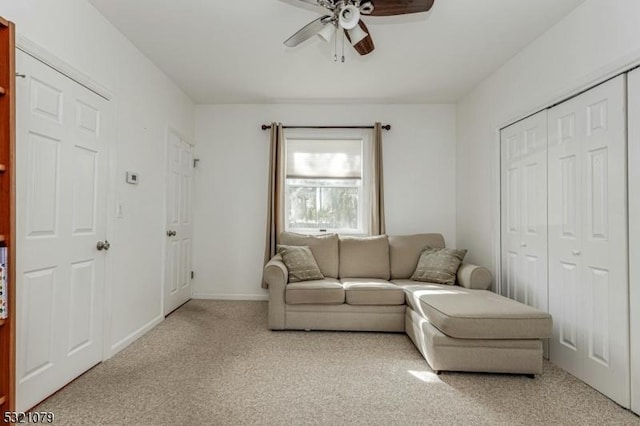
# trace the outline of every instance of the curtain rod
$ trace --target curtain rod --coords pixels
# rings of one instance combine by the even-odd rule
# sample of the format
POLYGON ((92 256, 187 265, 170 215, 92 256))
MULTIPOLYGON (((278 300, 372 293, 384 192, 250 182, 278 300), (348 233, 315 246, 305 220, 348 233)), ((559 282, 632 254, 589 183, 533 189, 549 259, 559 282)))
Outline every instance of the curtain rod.
MULTIPOLYGON (((283 126, 284 129, 294 128, 297 129, 373 129, 375 126, 283 126)), ((264 131, 269 129, 273 126, 264 124, 260 127, 264 131)), ((389 131, 391 127, 390 123, 382 126, 382 129, 389 131)))

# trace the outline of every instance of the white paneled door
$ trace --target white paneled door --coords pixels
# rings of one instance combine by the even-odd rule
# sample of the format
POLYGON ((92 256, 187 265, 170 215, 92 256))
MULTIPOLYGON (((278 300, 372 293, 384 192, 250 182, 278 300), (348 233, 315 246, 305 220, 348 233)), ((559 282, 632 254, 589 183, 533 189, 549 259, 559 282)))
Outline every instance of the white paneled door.
POLYGON ((543 111, 501 130, 501 192, 501 243, 502 247, 501 294, 544 311, 548 311, 547 284, 547 111, 543 111))
POLYGON ((18 79, 17 118, 17 308, 17 409, 22 410, 30 408, 103 359, 103 338, 105 250, 97 251, 97 242, 105 240, 106 145, 109 129, 109 102, 28 55, 18 51, 17 71, 27 76, 18 79))
POLYGON ((628 80, 629 126, 628 132, 629 178, 629 224, 630 246, 630 300, 631 374, 631 409, 640 415, 640 261, 640 131, 640 69, 629 73, 628 80))
POLYGON ((192 290, 191 284, 192 246, 192 206, 193 156, 193 147, 173 131, 168 131, 167 193, 166 197, 167 203, 166 249, 165 272, 164 313, 166 316, 191 298, 192 290))
POLYGON ((629 407, 629 345, 627 197, 627 182, 625 76, 620 76, 592 89, 549 110, 549 289, 550 311, 554 320, 554 331, 550 349, 551 361, 589 384, 625 407, 629 407))

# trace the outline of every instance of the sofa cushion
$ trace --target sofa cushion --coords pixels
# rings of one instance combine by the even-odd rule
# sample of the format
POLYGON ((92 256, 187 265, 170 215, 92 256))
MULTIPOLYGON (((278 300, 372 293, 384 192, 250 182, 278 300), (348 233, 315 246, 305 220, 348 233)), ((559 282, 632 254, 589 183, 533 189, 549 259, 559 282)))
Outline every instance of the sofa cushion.
POLYGON ((388 237, 385 235, 370 237, 351 237, 341 236, 339 246, 339 278, 375 278, 384 280, 388 280, 390 276, 389 263, 389 252, 388 237))
POLYGON ((343 286, 338 280, 330 278, 326 278, 323 280, 309 281, 287 284, 285 291, 285 300, 287 304, 343 304, 345 301, 345 292, 343 286))
POLYGON ((469 290, 464 288, 432 284, 426 285, 404 286, 408 305, 449 337, 468 339, 534 339, 547 338, 551 336, 552 321, 549 314, 486 290, 469 290))
POLYGON ((405 303, 405 297, 403 289, 387 281, 378 279, 356 278, 349 278, 345 279, 340 279, 345 289, 346 297, 346 303, 352 305, 401 305, 405 303))
POLYGON ((313 280, 322 280, 324 277, 321 272, 311 251, 308 246, 291 246, 279 245, 277 249, 288 271, 288 282, 290 283, 313 280))
POLYGON ((422 251, 426 246, 437 248, 444 248, 445 244, 444 237, 440 234, 433 233, 429 234, 422 234, 393 236, 389 236, 390 271, 391 279, 407 279, 411 277, 415 270, 422 251))
POLYGON ((413 280, 433 283, 454 285, 456 281, 457 272, 468 250, 462 249, 435 248, 429 247, 423 250, 421 254, 415 271, 411 278, 413 280))
POLYGON ((390 282, 403 289, 405 296, 405 302, 413 311, 421 312, 420 306, 419 295, 428 293, 431 294, 438 292, 451 291, 451 286, 442 284, 422 283, 407 279, 397 279, 390 282))
POLYGON ((316 236, 305 235, 288 232, 281 232, 279 240, 279 244, 283 245, 300 246, 308 246, 313 254, 322 274, 326 277, 334 278, 338 278, 338 236, 335 234, 331 234, 316 236))

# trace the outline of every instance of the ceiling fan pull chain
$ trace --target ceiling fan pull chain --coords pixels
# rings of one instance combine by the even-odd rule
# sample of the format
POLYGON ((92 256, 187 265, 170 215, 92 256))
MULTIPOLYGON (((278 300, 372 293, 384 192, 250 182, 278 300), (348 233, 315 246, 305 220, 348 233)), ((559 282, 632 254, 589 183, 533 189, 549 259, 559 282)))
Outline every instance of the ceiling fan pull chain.
POLYGON ((342 33, 342 55, 341 59, 342 63, 345 63, 345 34, 343 30, 342 33))
POLYGON ((338 62, 338 54, 337 56, 338 50, 338 37, 337 33, 334 37, 334 62, 338 62))

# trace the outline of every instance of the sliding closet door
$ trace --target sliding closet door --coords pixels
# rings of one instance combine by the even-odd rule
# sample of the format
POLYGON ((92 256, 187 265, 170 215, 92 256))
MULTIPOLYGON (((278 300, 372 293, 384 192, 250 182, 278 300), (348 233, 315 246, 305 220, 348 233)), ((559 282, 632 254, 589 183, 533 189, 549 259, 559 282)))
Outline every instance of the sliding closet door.
POLYGON ((640 257, 640 69, 629 73, 628 79, 629 127, 628 132, 629 162, 629 212, 630 260, 630 303, 631 369, 631 409, 640 414, 640 265, 638 261, 640 257))
POLYGON ((502 222, 501 227, 502 249, 501 294, 544 311, 548 311, 547 286, 547 112, 543 111, 537 114, 501 130, 501 196, 502 222))
POLYGON ((554 322, 554 334, 551 341, 550 354, 551 361, 589 384, 625 407, 629 407, 629 339, 627 219, 627 167, 626 145, 625 76, 620 76, 549 110, 549 306, 554 322))

